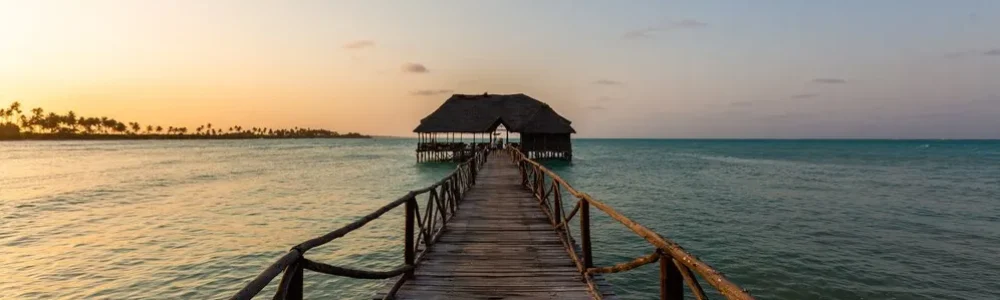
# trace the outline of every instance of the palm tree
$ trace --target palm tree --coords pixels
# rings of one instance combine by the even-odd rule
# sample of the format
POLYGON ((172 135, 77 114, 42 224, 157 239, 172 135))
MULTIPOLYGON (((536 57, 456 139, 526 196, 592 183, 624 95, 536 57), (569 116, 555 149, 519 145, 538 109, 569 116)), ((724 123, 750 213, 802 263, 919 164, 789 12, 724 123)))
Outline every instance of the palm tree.
POLYGON ((13 123, 12 119, 16 113, 19 117, 21 113, 20 107, 21 105, 19 102, 15 101, 8 107, 10 108, 5 110, 0 108, 0 114, 4 119, 6 123, 13 123))
POLYGON ((113 130, 114 127, 117 122, 112 119, 110 119, 107 117, 100 117, 100 126, 102 130, 102 132, 106 134, 109 130, 113 130))
POLYGON ((32 125, 33 126, 37 126, 41 127, 42 123, 42 121, 44 118, 44 110, 41 108, 34 108, 31 110, 33 114, 30 121, 31 121, 32 125))
POLYGON ((23 115, 20 115, 20 119, 21 127, 29 132, 31 132, 33 131, 30 125, 31 125, 30 120, 27 116, 23 115))
POLYGON ((134 134, 138 134, 142 127, 141 126, 138 122, 130 122, 131 127, 133 135, 134 134))
POLYGON ((76 115, 73 111, 69 111, 62 119, 63 123, 70 127, 70 132, 75 132, 78 121, 76 115))
POLYGON ((115 127, 114 125, 114 130, 120 133, 125 133, 128 131, 128 127, 127 125, 121 122, 116 122, 115 127))
POLYGON ((162 126, 156 126, 155 130, 158 134, 162 132, 163 129, 162 126))
POLYGON ((92 122, 93 118, 78 117, 78 125, 82 127, 85 133, 91 133, 93 130, 93 124, 92 122))
POLYGON ((60 122, 61 122, 60 118, 61 117, 54 113, 50 112, 44 120, 44 123, 42 124, 43 128, 47 129, 52 133, 54 133, 58 131, 60 122))
POLYGON ((147 125, 146 128, 146 134, 150 134, 153 130, 153 126, 151 125, 147 125))

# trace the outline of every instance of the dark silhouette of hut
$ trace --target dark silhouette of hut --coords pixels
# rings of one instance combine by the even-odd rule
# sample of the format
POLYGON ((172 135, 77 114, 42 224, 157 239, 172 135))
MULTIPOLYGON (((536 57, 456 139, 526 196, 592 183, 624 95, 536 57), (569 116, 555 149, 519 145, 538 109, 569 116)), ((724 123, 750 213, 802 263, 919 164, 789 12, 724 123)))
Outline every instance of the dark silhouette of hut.
POLYGON ((495 95, 485 94, 479 95, 453 95, 431 114, 421 120, 421 124, 413 130, 418 134, 417 161, 463 159, 473 153, 476 148, 489 146, 495 142, 495 133, 501 125, 507 132, 520 133, 520 143, 510 144, 521 149, 527 155, 532 158, 557 158, 572 160, 572 149, 570 135, 575 133, 570 121, 556 113, 549 105, 524 94, 495 95), (464 134, 471 134, 473 138, 470 145, 465 143, 464 134), (460 140, 456 142, 456 133, 460 140))

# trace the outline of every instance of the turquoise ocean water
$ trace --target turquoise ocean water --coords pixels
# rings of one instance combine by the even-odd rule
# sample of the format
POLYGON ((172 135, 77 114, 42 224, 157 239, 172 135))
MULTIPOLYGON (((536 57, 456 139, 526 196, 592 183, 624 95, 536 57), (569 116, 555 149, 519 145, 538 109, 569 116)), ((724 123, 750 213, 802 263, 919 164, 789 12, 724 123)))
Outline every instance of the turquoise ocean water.
MULTIPOLYGON (((556 162, 548 164, 572 184, 678 243, 763 299, 1000 299, 1000 141, 666 140, 574 140, 575 159, 572 164, 556 162)), ((223 298, 231 295, 292 245, 339 227, 407 192, 436 181, 455 166, 449 163, 415 164, 413 139, 378 139, 372 140, 121 141, 105 142, 0 142, 0 291, 0 298, 23 299, 95 298, 132 299, 223 298)), ((401 264, 402 210, 397 210, 342 239, 308 253, 311 259, 359 268, 387 269, 401 264)), ((611 265, 650 253, 651 247, 599 212, 593 212, 596 264, 611 265)), ((365 298, 384 283, 378 281, 347 279, 306 272, 307 298, 365 298)), ((625 299, 652 299, 657 293, 655 265, 608 277, 625 299)))

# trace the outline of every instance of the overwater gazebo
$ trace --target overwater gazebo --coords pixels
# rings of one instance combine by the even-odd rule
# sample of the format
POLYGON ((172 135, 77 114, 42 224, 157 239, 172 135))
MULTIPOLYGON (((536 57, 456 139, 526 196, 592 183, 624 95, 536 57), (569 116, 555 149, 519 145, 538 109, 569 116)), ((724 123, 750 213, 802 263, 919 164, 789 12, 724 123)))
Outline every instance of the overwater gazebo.
POLYGON ((554 158, 572 160, 572 149, 570 134, 577 133, 571 126, 571 121, 559 115, 547 104, 524 94, 497 95, 485 93, 481 95, 469 95, 455 94, 445 101, 439 108, 423 119, 414 130, 418 135, 417 161, 442 161, 463 159, 470 156, 477 149, 495 144, 501 137, 511 146, 518 147, 531 158, 554 158), (509 133, 517 134, 521 140, 517 143, 510 143, 509 133), (502 137, 497 134, 498 128, 506 132, 502 137), (466 142, 467 133, 471 135, 471 140, 466 142))

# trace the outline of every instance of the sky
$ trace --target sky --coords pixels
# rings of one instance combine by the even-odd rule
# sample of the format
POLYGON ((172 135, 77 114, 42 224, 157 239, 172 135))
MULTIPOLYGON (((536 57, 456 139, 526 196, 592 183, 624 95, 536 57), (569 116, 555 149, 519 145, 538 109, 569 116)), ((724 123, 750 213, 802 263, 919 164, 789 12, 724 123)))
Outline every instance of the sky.
POLYGON ((414 136, 411 129, 453 93, 482 94, 524 93, 547 103, 573 122, 579 137, 724 138, 1000 138, 1000 1, 850 1, 376 1, 263 1, 243 0, 109 1, 0 0, 0 105, 20 100, 25 107, 88 116, 106 116, 153 125, 195 126, 210 122, 216 126, 309 127, 383 135, 414 136))

